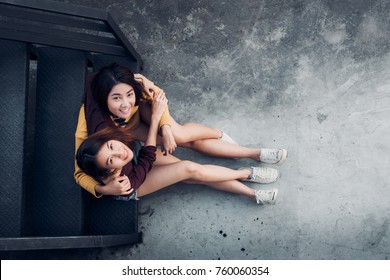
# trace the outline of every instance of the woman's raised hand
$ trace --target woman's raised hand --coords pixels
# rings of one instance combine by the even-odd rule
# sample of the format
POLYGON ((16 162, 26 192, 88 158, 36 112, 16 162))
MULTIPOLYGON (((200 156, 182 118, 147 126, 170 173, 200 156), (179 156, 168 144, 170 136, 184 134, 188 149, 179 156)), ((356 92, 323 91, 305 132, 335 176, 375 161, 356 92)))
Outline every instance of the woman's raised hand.
POLYGON ((145 142, 145 146, 156 146, 156 140, 159 127, 159 123, 164 112, 166 108, 168 100, 167 99, 164 92, 160 91, 154 95, 151 106, 151 118, 148 135, 145 142))
POLYGON ((159 121, 160 121, 161 117, 165 110, 167 105, 168 101, 163 91, 159 91, 161 92, 156 93, 152 102, 152 118, 154 118, 159 121))
POLYGON ((154 93, 156 90, 156 88, 153 82, 148 79, 144 76, 140 74, 134 74, 134 79, 142 86, 143 92, 149 96, 151 100, 152 98, 153 100, 154 93))
POLYGON ((174 138, 170 125, 164 125, 161 127, 162 137, 162 147, 163 153, 164 155, 171 154, 174 152, 177 147, 177 144, 174 138))
POLYGON ((126 175, 120 176, 116 176, 114 175, 109 177, 102 181, 106 184, 100 188, 99 188, 98 192, 103 194, 104 195, 127 195, 131 194, 134 190, 131 187, 130 182, 127 176, 126 175))

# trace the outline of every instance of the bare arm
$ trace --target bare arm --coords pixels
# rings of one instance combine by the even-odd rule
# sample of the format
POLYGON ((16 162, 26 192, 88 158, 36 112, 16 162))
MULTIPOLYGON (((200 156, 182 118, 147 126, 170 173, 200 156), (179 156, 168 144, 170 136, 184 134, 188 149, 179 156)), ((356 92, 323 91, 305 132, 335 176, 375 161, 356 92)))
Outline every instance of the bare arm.
POLYGON ((164 112, 167 105, 168 100, 165 96, 165 93, 161 91, 161 92, 157 93, 154 98, 152 102, 151 122, 150 123, 149 131, 145 144, 145 146, 156 146, 156 141, 159 127, 159 123, 162 115, 164 112))

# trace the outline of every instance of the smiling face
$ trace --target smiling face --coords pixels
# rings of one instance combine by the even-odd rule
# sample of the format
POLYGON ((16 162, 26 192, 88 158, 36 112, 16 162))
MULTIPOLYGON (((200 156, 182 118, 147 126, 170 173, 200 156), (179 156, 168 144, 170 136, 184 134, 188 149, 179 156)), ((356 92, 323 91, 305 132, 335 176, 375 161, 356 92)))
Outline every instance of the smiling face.
POLYGON ((110 140, 105 143, 100 149, 96 157, 96 161, 99 166, 103 168, 111 170, 116 169, 120 169, 132 160, 134 155, 131 149, 123 143, 119 141, 115 140, 110 140))
POLYGON ((120 118, 127 119, 130 115, 135 104, 136 100, 134 89, 129 85, 124 83, 120 83, 115 85, 112 89, 108 95, 107 100, 107 106, 109 111, 116 116, 120 118))

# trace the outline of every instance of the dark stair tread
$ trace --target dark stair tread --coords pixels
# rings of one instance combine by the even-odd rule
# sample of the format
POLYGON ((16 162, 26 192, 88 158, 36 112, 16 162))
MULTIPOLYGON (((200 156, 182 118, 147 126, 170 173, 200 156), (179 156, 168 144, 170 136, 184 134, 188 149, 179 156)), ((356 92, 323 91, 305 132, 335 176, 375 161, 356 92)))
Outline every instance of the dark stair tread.
POLYGON ((138 205, 136 200, 126 201, 115 200, 110 196, 105 196, 99 199, 97 199, 89 194, 86 194, 85 201, 85 233, 93 235, 98 234, 104 235, 109 234, 125 234, 136 233, 138 230, 138 205))
POLYGON ((0 40, 0 81, 1 93, 0 98, 1 102, 0 117, 0 141, 2 148, 0 167, 1 172, 0 181, 0 190, 1 194, 0 201, 0 237, 15 236, 20 236, 22 231, 24 179, 23 174, 25 125, 26 121, 26 106, 28 75, 28 53, 26 44, 18 42, 0 40))
POLYGON ((134 73, 137 73, 141 70, 139 69, 136 61, 129 57, 117 56, 101 54, 96 54, 96 53, 91 55, 93 63, 93 71, 97 71, 101 68, 113 62, 115 62, 121 65, 123 65, 130 68, 134 73))
POLYGON ((86 68, 86 60, 84 52, 58 48, 40 47, 38 51, 37 84, 36 99, 35 150, 34 170, 33 193, 31 215, 32 235, 43 236, 78 235, 82 233, 83 227, 83 210, 81 189, 75 182, 73 177, 74 169, 74 135, 77 123, 79 109, 82 101, 86 68))
MULTIPOLYGON (((36 76, 36 91, 28 93, 29 71, 29 47, 24 43, 0 40, 0 85, 3 91, 1 97, 3 107, 0 113, 1 132, 0 137, 1 143, 6 146, 0 165, 2 172, 0 183, 0 189, 4 195, 0 199, 0 237, 29 237, 33 238, 69 236, 79 237, 91 235, 112 236, 112 242, 126 242, 119 241, 122 235, 141 236, 138 232, 138 201, 117 201, 108 196, 100 199, 96 199, 76 184, 73 177, 74 167, 74 135, 78 118, 78 114, 83 98, 84 84, 86 73, 86 54, 81 51, 49 47, 38 47, 34 49, 38 58, 36 76), (32 125, 33 129, 29 139, 28 117, 31 110, 35 113, 32 125), (29 108, 31 99, 33 108, 29 108)), ((137 73, 137 63, 130 58, 92 54, 95 70, 114 61, 129 67, 137 73)), ((12 244, 11 240, 6 244, 12 244)))

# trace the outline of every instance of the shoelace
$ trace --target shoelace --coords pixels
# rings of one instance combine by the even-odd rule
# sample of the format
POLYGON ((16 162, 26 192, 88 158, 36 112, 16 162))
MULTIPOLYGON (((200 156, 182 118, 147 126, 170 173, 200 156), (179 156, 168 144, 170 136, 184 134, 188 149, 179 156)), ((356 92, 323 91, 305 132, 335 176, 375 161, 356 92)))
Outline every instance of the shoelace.
POLYGON ((271 149, 273 150, 268 150, 262 151, 262 156, 263 160, 273 161, 278 162, 280 160, 279 155, 279 150, 277 150, 271 149))
POLYGON ((265 201, 272 201, 274 197, 274 192, 270 190, 271 191, 259 190, 258 189, 256 196, 256 198, 257 202, 261 202, 263 205, 265 201))
POLYGON ((257 180, 263 179, 267 178, 267 175, 269 175, 270 171, 269 169, 256 169, 252 168, 252 171, 251 178, 257 180))

